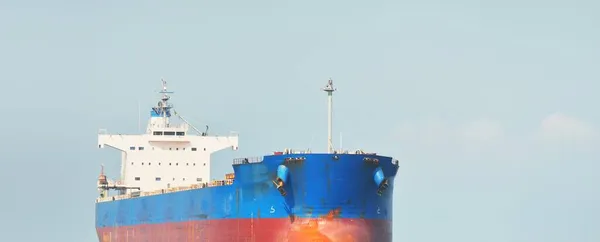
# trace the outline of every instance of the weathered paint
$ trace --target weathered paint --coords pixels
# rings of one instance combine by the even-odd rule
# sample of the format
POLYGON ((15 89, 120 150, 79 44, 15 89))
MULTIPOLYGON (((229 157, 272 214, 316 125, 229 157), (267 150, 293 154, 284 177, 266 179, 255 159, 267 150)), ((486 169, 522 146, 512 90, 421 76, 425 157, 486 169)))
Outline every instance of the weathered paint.
POLYGON ((107 232, 121 235, 109 235, 110 241, 145 241, 145 238, 167 238, 171 241, 243 241, 248 238, 253 238, 257 241, 280 241, 285 238, 289 241, 301 237, 299 230, 315 236, 328 236, 321 241, 391 241, 393 181, 398 168, 389 157, 360 154, 292 154, 267 156, 259 163, 234 165, 235 179, 233 185, 205 188, 106 202, 96 203, 96 226, 101 242, 107 232), (387 176, 391 186, 381 196, 377 195, 377 185, 373 180, 374 166, 364 166, 363 157, 377 157, 381 168, 387 176), (277 177, 277 167, 290 157, 300 157, 305 158, 302 162, 288 163, 288 178, 285 187, 287 195, 283 196, 279 193, 272 182, 277 177), (125 240, 129 236, 127 231, 148 237, 125 240), (335 237, 338 229, 345 237, 335 237), (315 223, 315 218, 321 218, 322 223, 315 223), (319 230, 312 229, 315 225, 319 225, 319 230))
POLYGON ((345 219, 314 219, 301 221, 297 220, 292 224, 289 219, 224 219, 220 220, 211 220, 156 224, 147 224, 132 226, 108 227, 96 230, 101 242, 116 242, 120 241, 133 242, 159 241, 180 242, 202 242, 206 241, 215 242, 307 242, 372 242, 391 241, 392 233, 391 223, 385 220, 345 219))

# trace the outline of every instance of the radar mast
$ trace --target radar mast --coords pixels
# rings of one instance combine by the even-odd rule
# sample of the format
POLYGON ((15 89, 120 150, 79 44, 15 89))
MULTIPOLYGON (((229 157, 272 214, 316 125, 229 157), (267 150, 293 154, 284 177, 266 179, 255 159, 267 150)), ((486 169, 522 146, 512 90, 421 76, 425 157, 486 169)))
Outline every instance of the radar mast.
POLYGON ((328 153, 333 153, 334 149, 333 150, 332 135, 332 111, 333 113, 332 104, 333 100, 332 95, 333 92, 337 90, 337 89, 333 87, 333 83, 331 78, 330 78, 327 85, 323 88, 321 89, 326 92, 327 92, 328 98, 328 149, 328 153))

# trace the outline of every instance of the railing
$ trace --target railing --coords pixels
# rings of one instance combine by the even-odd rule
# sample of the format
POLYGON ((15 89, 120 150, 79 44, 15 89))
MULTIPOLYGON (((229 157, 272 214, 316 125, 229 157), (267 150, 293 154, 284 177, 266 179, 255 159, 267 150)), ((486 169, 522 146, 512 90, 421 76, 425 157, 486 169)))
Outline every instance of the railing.
POLYGON ((128 199, 137 197, 141 197, 150 196, 182 191, 199 189, 211 187, 215 187, 232 185, 234 180, 232 179, 227 179, 225 180, 214 180, 209 183, 194 184, 190 186, 183 186, 157 190, 144 192, 140 192, 135 194, 130 194, 132 193, 127 194, 112 196, 102 198, 97 198, 96 201, 97 203, 101 202, 114 201, 128 199))
POLYGON ((260 163, 263 161, 263 157, 248 157, 246 158, 237 158, 233 160, 233 165, 248 164, 256 163, 260 163))
POLYGON ((305 150, 296 150, 288 148, 287 148, 282 151, 278 151, 274 152, 274 155, 279 155, 296 154, 309 154, 313 152, 309 149, 305 150))
POLYGON ((175 130, 187 130, 189 127, 189 125, 185 123, 179 124, 174 124, 166 123, 168 124, 160 123, 154 123, 150 126, 153 128, 164 129, 168 129, 168 131, 175 130))

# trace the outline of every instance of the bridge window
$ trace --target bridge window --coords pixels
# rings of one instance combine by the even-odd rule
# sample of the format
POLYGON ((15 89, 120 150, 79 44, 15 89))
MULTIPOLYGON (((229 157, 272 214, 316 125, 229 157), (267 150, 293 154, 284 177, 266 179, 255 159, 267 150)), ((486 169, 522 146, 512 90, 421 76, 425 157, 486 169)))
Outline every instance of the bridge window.
POLYGON ((161 181, 161 178, 160 177, 156 177, 155 180, 156 181, 161 181))
POLYGON ((175 132, 171 131, 166 131, 165 130, 164 135, 175 135, 175 132))
POLYGON ((151 162, 149 162, 148 165, 151 165, 151 162))
POLYGON ((138 147, 138 150, 144 150, 144 147, 138 147))
POLYGON ((142 165, 144 165, 144 162, 142 162, 142 165))
POLYGON ((181 179, 184 181, 185 181, 185 178, 181 179))
POLYGON ((197 180, 196 178, 197 182, 202 182, 202 178, 197 178, 197 180))
POLYGON ((183 136, 186 134, 183 132, 176 132, 176 135, 179 136, 183 136))
POLYGON ((131 149, 129 150, 135 150, 135 147, 133 146, 129 148, 131 149))
POLYGON ((198 149, 194 147, 190 150, 195 151, 198 149))
POLYGON ((161 135, 164 133, 161 131, 155 131, 154 130, 153 135, 161 135))
POLYGON ((140 181, 140 177, 135 177, 135 181, 140 181))
POLYGON ((206 151, 206 148, 203 148, 204 151, 206 151))

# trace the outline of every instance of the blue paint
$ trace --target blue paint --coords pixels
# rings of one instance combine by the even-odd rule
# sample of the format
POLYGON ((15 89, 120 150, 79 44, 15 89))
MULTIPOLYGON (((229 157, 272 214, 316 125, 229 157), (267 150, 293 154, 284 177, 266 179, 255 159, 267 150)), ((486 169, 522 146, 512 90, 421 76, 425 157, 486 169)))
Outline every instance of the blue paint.
POLYGON ((162 117, 159 113, 154 110, 151 110, 150 113, 151 117, 162 117))
POLYGON ((377 167, 374 174, 374 180, 377 186, 378 187, 379 187, 385 178, 383 171, 381 168, 382 167, 377 167))
POLYGON ((287 218, 293 215, 300 218, 317 217, 337 208, 341 209, 340 218, 359 218, 392 220, 393 180, 399 167, 391 163, 391 157, 371 155, 337 154, 338 159, 334 159, 332 154, 298 154, 265 156, 263 162, 257 163, 233 165, 235 180, 233 185, 198 189, 151 196, 106 202, 96 204, 96 227, 139 225, 212 219, 256 218, 259 213, 261 218, 287 218), (306 157, 303 162, 287 164, 286 197, 280 195, 272 181, 276 178, 286 157, 306 157), (388 175, 389 187, 383 195, 377 196, 377 184, 373 182, 373 175, 380 171, 388 175), (377 168, 363 163, 363 157, 378 158, 381 166, 377 168))
POLYGON ((152 110, 150 112, 150 116, 153 117, 163 117, 163 113, 164 113, 166 117, 171 117, 170 107, 169 109, 169 107, 162 109, 155 107, 156 108, 152 108, 152 110))
POLYGON ((288 168, 284 165, 279 165, 277 169, 277 177, 282 180, 284 184, 287 184, 288 170, 288 168))

